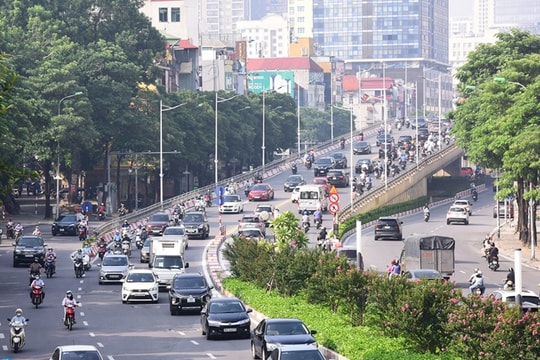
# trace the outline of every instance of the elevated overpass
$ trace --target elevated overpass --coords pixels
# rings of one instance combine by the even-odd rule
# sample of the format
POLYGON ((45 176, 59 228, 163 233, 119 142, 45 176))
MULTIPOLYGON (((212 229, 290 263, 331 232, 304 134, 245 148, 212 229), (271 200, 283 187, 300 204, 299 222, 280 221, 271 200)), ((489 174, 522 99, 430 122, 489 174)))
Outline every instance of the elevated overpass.
POLYGON ((408 164, 408 169, 392 179, 388 179, 387 188, 385 188, 384 182, 378 187, 362 196, 355 199, 353 203, 351 213, 351 204, 344 206, 337 216, 338 223, 343 221, 351 216, 383 206, 402 202, 415 199, 422 196, 427 196, 427 185, 428 179, 436 173, 442 171, 452 176, 459 176, 461 167, 461 159, 464 154, 463 150, 459 148, 454 144, 451 144, 432 156, 422 160, 417 164, 408 164))

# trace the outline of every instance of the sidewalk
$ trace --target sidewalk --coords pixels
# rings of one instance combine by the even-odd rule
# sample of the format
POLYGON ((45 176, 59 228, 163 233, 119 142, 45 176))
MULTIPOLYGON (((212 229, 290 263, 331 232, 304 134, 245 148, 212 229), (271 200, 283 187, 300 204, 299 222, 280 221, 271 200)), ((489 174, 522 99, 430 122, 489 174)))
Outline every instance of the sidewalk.
POLYGON ((493 238, 501 256, 513 261, 514 259, 516 249, 521 249, 521 260, 523 266, 527 266, 531 268, 540 269, 540 250, 537 245, 536 250, 535 259, 531 259, 531 249, 523 246, 523 245, 519 240, 519 235, 515 232, 515 228, 512 223, 503 223, 504 219, 501 219, 500 238, 498 237, 496 227, 492 233, 492 238, 493 238))

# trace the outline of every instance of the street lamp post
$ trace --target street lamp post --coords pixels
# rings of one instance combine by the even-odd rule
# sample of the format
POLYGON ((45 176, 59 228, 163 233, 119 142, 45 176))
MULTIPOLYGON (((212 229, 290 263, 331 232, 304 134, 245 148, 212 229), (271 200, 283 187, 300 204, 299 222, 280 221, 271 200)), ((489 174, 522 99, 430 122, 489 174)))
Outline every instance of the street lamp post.
POLYGON ((301 148, 301 132, 300 113, 300 86, 301 85, 297 84, 297 148, 298 156, 300 156, 301 148))
POLYGON ((384 173, 385 171, 384 177, 385 191, 388 186, 387 176, 388 178, 388 156, 387 135, 387 131, 388 131, 387 127, 386 104, 386 81, 385 64, 383 61, 382 65, 383 69, 383 89, 382 93, 383 99, 383 109, 382 114, 384 126, 384 163, 385 161, 384 168, 384 173))
MULTIPOLYGON (((55 178, 56 182, 56 218, 58 218, 59 214, 59 203, 60 195, 59 197, 60 185, 60 180, 61 180, 59 172, 60 170, 60 159, 59 146, 57 146, 58 150, 57 159, 56 174, 55 178)), ((62 115, 61 114, 61 105, 64 100, 74 97, 79 96, 83 94, 83 92, 76 92, 72 94, 64 97, 59 100, 57 110, 58 116, 62 115)))
POLYGON ((265 119, 265 95, 266 91, 263 91, 262 94, 262 144, 261 148, 262 152, 262 172, 264 175, 265 169, 265 119))
POLYGON ((438 82, 438 131, 437 146, 439 150, 440 150, 442 146, 441 131, 441 127, 442 109, 442 75, 439 71, 438 82))
POLYGON ((164 195, 163 182, 164 175, 163 170, 163 112, 169 111, 178 108, 187 104, 187 103, 178 104, 178 105, 171 107, 164 105, 161 98, 160 101, 160 115, 159 124, 160 140, 159 151, 160 171, 159 175, 160 179, 160 209, 163 210, 163 199, 164 195))

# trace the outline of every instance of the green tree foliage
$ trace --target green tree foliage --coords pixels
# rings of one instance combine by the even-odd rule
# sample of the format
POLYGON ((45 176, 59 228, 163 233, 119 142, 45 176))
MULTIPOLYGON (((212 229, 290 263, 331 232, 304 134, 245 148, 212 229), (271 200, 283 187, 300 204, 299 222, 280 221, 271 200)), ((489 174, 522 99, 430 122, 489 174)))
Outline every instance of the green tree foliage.
POLYGON ((271 224, 275 235, 278 251, 282 251, 291 247, 301 249, 306 248, 309 239, 304 232, 299 226, 298 220, 294 214, 290 211, 280 212, 280 215, 271 220, 271 224))
POLYGON ((513 195, 517 198, 519 214, 518 219, 518 229, 521 241, 526 244, 530 244, 528 224, 528 204, 524 198, 540 199, 537 192, 527 193, 527 184, 538 185, 538 163, 529 161, 536 156, 537 148, 532 146, 523 149, 524 144, 531 144, 536 142, 537 131, 533 131, 540 123, 540 109, 538 105, 538 97, 540 82, 540 36, 515 30, 509 33, 499 34, 497 43, 479 47, 470 54, 468 61, 458 72, 457 77, 461 82, 460 87, 466 99, 451 116, 457 120, 453 130, 458 140, 458 144, 464 148, 471 160, 493 169, 498 169, 503 174, 499 184, 501 189, 499 197, 513 195))

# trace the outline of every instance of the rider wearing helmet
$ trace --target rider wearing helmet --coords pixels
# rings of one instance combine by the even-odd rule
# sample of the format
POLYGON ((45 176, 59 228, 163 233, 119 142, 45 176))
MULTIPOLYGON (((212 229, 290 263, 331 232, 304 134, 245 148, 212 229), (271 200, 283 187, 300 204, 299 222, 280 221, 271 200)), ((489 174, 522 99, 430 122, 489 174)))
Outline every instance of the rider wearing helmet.
POLYGON ((39 228, 39 226, 36 226, 32 234, 34 236, 41 236, 41 232, 39 228))
MULTIPOLYGON (((74 298, 71 290, 67 290, 69 291, 66 291, 66 295, 62 301, 62 304, 61 304, 64 310, 64 314, 63 318, 64 324, 66 321, 66 308, 70 305, 77 306, 78 304, 76 300, 74 298)), ((74 323, 76 323, 75 319, 74 318, 74 323)))
POLYGON ((122 228, 129 228, 130 226, 128 220, 124 220, 123 225, 122 223, 122 228))
POLYGON ((39 259, 36 257, 35 256, 33 263, 29 266, 30 278, 29 285, 31 285, 32 281, 34 276, 39 275, 41 272, 42 267, 40 263, 39 264, 39 259))
POLYGON ((15 312, 15 316, 11 318, 10 323, 10 325, 16 323, 21 323, 25 324, 26 322, 26 320, 24 316, 23 315, 23 311, 21 308, 17 308, 15 312))
POLYGON ((45 285, 44 281, 41 279, 39 275, 35 275, 33 280, 30 286, 31 287, 30 294, 30 298, 32 298, 32 289, 36 287, 41 287, 42 290, 41 295, 42 300, 44 299, 45 295, 45 290, 44 292, 45 285))

